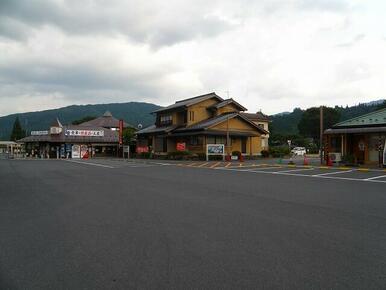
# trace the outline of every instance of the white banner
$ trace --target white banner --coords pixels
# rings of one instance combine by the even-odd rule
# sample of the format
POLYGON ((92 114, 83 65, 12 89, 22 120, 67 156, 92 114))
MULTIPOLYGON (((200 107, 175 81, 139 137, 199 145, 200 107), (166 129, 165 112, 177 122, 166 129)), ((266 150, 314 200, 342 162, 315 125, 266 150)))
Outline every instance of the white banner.
POLYGON ((31 136, 37 136, 48 135, 48 131, 31 131, 31 136))
POLYGON ((91 137, 103 137, 104 135, 104 131, 102 130, 66 130, 65 133, 66 136, 74 136, 91 137))

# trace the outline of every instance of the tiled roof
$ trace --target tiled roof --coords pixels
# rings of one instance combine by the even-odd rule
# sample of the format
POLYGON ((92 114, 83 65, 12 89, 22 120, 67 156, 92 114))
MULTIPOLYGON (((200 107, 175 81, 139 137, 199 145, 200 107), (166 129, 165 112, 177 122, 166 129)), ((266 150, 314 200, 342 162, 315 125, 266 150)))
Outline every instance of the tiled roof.
POLYGON ((183 107, 187 107, 200 102, 214 97, 218 99, 220 102, 224 100, 223 99, 213 92, 211 93, 191 98, 178 101, 174 104, 171 105, 157 110, 152 113, 155 113, 160 112, 167 111, 183 107))
POLYGON ((225 106, 229 104, 233 104, 241 110, 239 111, 246 111, 247 109, 243 106, 231 98, 229 99, 227 99, 219 103, 209 107, 210 108, 215 108, 217 109, 225 106))
POLYGON ((261 112, 251 113, 246 113, 242 112, 241 115, 242 115, 253 121, 269 121, 269 117, 261 112))
POLYGON ((137 132, 138 135, 142 134, 159 133, 167 133, 172 131, 178 127, 177 125, 165 126, 161 127, 157 127, 154 125, 152 125, 137 132))
POLYGON ((237 113, 228 113, 230 114, 225 114, 212 118, 205 120, 202 121, 192 125, 192 126, 180 128, 175 131, 184 131, 197 130, 206 129, 217 124, 219 124, 225 121, 229 118, 230 119, 238 115, 237 113))
MULTIPOLYGON (((97 127, 114 128, 118 128, 119 126, 119 120, 113 117, 109 111, 106 111, 103 116, 97 118, 80 124, 82 126, 92 126, 97 127)), ((125 128, 130 127, 134 127, 128 124, 129 123, 124 122, 124 126, 125 128)))
POLYGON ((386 125, 386 108, 370 113, 357 117, 344 121, 334 125, 333 128, 348 127, 359 127, 364 126, 368 127, 375 126, 386 125))
POLYGON ((118 131, 115 131, 101 127, 94 127, 79 125, 70 125, 68 126, 64 126, 63 130, 60 134, 56 135, 50 135, 52 134, 44 135, 33 135, 18 140, 18 142, 58 142, 63 143, 67 142, 69 143, 73 142, 80 143, 78 142, 91 143, 118 143, 118 131), (66 136, 66 130, 87 130, 104 131, 104 136, 66 136))
POLYGON ((230 119, 237 117, 241 118, 242 119, 247 122, 254 127, 262 134, 268 134, 268 132, 259 126, 257 125, 247 118, 243 116, 239 113, 227 113, 202 121, 188 127, 180 128, 176 129, 175 132, 190 131, 201 130, 205 130, 213 126, 221 123, 225 121, 229 118, 230 119))

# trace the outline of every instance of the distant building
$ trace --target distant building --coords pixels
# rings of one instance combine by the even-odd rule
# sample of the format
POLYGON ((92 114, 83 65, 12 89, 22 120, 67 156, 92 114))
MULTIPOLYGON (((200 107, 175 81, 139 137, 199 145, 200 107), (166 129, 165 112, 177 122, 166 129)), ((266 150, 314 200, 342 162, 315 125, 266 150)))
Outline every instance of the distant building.
POLYGON ((386 164, 385 148, 386 132, 386 109, 382 109, 377 111, 344 121, 335 125, 324 132, 325 136, 326 152, 334 158, 342 158, 345 160, 349 160, 353 163, 360 164, 386 164))
POLYGON ((12 141, 0 141, 0 159, 5 158, 11 158, 19 156, 22 154, 22 145, 23 144, 12 141))
MULTIPOLYGON (((119 137, 117 129, 119 128, 119 120, 113 117, 110 112, 106 112, 104 115, 96 119, 77 125, 67 125, 63 126, 57 118, 51 125, 50 128, 44 129, 40 131, 31 131, 31 135, 17 141, 25 143, 25 150, 28 156, 44 158, 80 158, 86 155, 90 157, 107 156, 117 156, 119 151, 119 137)), ((124 127, 132 127, 128 124, 124 123, 124 127)))
POLYGON ((245 155, 253 156, 260 154, 262 150, 268 148, 268 141, 261 142, 268 139, 269 135, 268 126, 268 118, 261 113, 253 114, 242 113, 248 109, 232 99, 223 99, 214 93, 210 93, 203 95, 178 101, 176 103, 169 106, 155 111, 156 117, 156 122, 154 125, 137 132, 138 136, 138 145, 140 148, 149 147, 154 153, 163 154, 180 150, 180 144, 185 144, 181 147, 194 153, 206 153, 206 144, 222 144, 226 145, 228 153, 234 151, 238 151, 245 155), (228 135, 230 144, 227 144, 228 135))

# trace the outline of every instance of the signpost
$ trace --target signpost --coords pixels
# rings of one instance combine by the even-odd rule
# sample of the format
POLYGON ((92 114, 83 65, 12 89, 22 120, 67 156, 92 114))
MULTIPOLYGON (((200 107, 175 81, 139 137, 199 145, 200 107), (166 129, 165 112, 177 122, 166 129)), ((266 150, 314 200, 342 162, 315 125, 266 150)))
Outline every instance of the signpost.
POLYGON ((123 143, 123 120, 119 120, 119 145, 121 146, 123 143))
POLYGON ((186 143, 184 142, 179 142, 181 143, 177 143, 176 146, 176 150, 179 151, 185 151, 186 149, 186 143))
POLYGON ((225 160, 225 155, 224 144, 207 144, 206 155, 206 160, 209 161, 209 156, 212 155, 221 155, 223 156, 223 160, 225 160))

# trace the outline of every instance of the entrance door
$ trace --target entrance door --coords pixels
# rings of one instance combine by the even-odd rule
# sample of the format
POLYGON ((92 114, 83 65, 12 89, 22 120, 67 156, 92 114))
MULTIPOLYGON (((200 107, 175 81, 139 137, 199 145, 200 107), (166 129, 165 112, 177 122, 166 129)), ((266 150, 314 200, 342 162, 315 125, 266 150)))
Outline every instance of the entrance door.
POLYGON ((354 154, 356 158, 356 162, 359 164, 364 164, 365 162, 365 151, 367 148, 368 147, 366 143, 365 144, 365 139, 363 135, 357 135, 359 136, 355 136, 354 141, 354 149, 353 147, 354 154))
POLYGON ((241 141, 241 153, 247 153, 247 140, 246 138, 242 138, 241 141))

